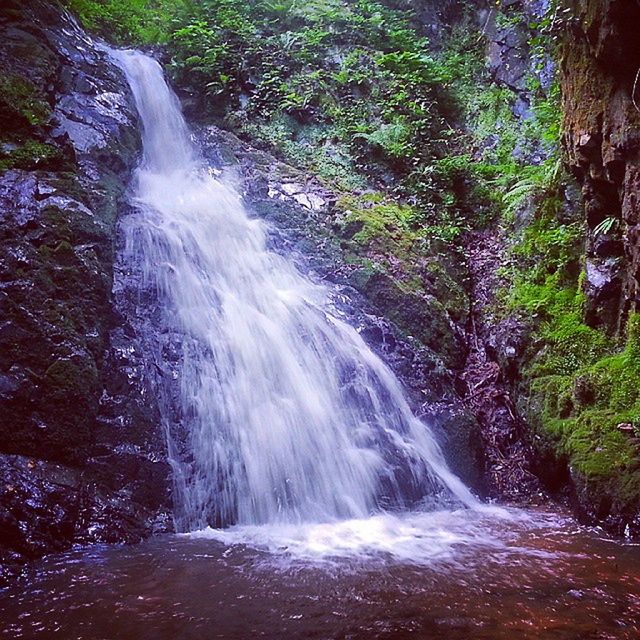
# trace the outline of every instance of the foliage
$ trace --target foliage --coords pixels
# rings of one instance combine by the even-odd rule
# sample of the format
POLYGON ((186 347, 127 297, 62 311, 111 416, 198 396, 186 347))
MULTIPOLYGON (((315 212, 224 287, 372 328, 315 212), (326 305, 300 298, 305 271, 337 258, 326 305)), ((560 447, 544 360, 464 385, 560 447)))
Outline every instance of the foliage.
POLYGON ((552 198, 558 187, 561 168, 561 162, 559 158, 553 157, 539 165, 531 165, 523 167, 520 171, 521 177, 507 189, 503 196, 504 204, 504 210, 506 214, 514 214, 529 203, 552 198))
POLYGON ((98 32, 110 39, 122 44, 148 44, 166 41, 174 19, 192 6, 189 0, 62 0, 81 20, 87 29, 98 32))
MULTIPOLYGON (((594 349, 593 335, 583 335, 583 349, 591 346, 591 352, 569 372, 549 371, 533 381, 533 392, 542 398, 544 423, 574 467, 588 477, 597 477, 624 481, 627 473, 635 468, 636 453, 628 435, 618 427, 627 425, 636 431, 640 425, 640 392, 637 381, 640 370, 640 354, 637 336, 638 316, 632 315, 629 320, 626 345, 616 354, 602 355, 612 351, 612 344, 606 344, 606 338, 599 335, 600 344, 594 349)), ((619 494, 621 500, 638 500, 637 486, 628 496, 621 488, 619 494)), ((573 345, 574 352, 578 352, 577 345, 573 345)))
POLYGON ((26 128, 40 126, 46 123, 50 114, 50 107, 34 85, 30 81, 15 74, 0 74, 0 121, 3 131, 14 130, 21 126, 26 128))
POLYGON ((45 98, 37 88, 27 79, 15 74, 0 74, 0 171, 11 169, 25 169, 46 168, 53 162, 61 160, 62 154, 59 148, 41 140, 42 134, 50 119, 51 109, 45 98))
POLYGON ((49 163, 55 160, 57 165, 62 156, 61 151, 52 145, 30 139, 22 143, 14 146, 10 146, 8 150, 0 150, 0 171, 17 168, 18 169, 27 169, 46 168, 49 163))
POLYGON ((617 227, 618 223, 618 219, 613 217, 607 217, 595 227, 593 231, 595 236, 603 234, 607 234, 613 231, 617 227))
POLYGON ((170 70, 177 84, 198 99, 197 113, 213 119, 303 168, 313 170, 338 190, 367 186, 391 188, 395 195, 419 207, 429 224, 456 226, 459 232, 473 224, 473 212, 464 209, 466 195, 472 192, 478 202, 485 196, 470 187, 473 169, 458 165, 455 177, 433 164, 454 153, 456 133, 450 124, 462 111, 453 85, 477 68, 481 44, 459 36, 459 43, 436 56, 410 10, 371 0, 316 0, 304 3, 297 0, 203 0, 172 3, 167 0, 67 0, 88 27, 112 34, 121 41, 164 43, 171 58, 170 70))

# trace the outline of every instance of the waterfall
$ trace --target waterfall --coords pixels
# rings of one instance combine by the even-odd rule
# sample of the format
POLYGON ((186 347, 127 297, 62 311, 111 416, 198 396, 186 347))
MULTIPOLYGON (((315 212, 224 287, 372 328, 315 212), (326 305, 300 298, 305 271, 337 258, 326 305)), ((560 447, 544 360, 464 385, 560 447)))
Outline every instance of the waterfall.
MULTIPOLYGON (((167 85, 158 62, 136 51, 111 51, 129 81, 142 122, 143 156, 133 184, 135 209, 124 228, 126 244, 123 260, 140 265, 143 285, 154 289, 166 323, 183 337, 176 376, 165 383, 175 385, 184 442, 168 442, 175 474, 176 525, 185 532, 210 525, 329 522, 416 507, 477 504, 462 482, 450 472, 428 427, 414 416, 392 371, 370 350, 356 330, 343 321, 331 301, 330 290, 309 280, 282 256, 268 250, 266 224, 248 215, 238 194, 212 175, 193 144, 176 97, 167 85)), ((170 412, 165 392, 158 391, 162 411, 170 412)))

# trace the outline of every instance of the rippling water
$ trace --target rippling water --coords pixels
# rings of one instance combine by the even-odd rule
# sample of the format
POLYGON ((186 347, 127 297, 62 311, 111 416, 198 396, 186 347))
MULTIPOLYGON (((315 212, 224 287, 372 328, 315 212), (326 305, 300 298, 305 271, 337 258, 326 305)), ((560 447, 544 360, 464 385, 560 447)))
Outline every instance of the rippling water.
POLYGON ((217 638, 243 640, 255 637, 293 640, 306 638, 494 640, 637 639, 640 635, 640 547, 607 540, 596 531, 578 527, 572 520, 548 513, 483 509, 394 516, 296 528, 244 528, 156 538, 135 547, 95 547, 51 557, 31 568, 21 581, 0 595, 2 638, 35 638, 187 640, 217 638))

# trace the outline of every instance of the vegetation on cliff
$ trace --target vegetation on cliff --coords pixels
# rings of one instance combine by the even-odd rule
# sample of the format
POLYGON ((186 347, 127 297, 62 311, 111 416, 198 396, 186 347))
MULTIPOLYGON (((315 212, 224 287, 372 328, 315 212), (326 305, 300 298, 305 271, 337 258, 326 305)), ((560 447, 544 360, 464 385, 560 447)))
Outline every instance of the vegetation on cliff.
POLYGON ((197 118, 213 120, 271 151, 291 164, 311 170, 328 184, 344 191, 383 188, 387 194, 417 203, 415 224, 439 226, 442 234, 456 233, 476 219, 478 212, 468 210, 471 203, 459 193, 474 190, 455 127, 461 107, 454 90, 455 83, 480 64, 480 50, 473 34, 459 33, 436 53, 408 5, 402 11, 369 0, 301 3, 293 1, 277 3, 262 1, 212 0, 196 3, 179 3, 171 9, 167 4, 139 3, 133 13, 125 12, 121 3, 71 0, 70 4, 88 25, 108 29, 114 24, 120 39, 162 42, 170 58, 169 69, 177 85, 197 102, 191 110, 197 118), (153 30, 151 25, 163 25, 163 30, 153 30))
POLYGON ((33 168, 46 168, 59 164, 64 157, 60 148, 43 139, 43 131, 50 117, 50 107, 42 91, 26 78, 0 69, 0 172, 12 168, 28 169, 33 168))

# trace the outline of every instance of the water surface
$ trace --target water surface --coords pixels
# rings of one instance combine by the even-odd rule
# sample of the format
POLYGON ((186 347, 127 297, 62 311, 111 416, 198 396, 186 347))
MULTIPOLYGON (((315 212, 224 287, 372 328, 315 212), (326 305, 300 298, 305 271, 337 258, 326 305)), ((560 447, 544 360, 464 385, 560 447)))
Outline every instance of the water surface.
POLYGON ((252 637, 294 640, 302 638, 496 640, 637 639, 640 635, 640 547, 604 539, 597 531, 579 527, 570 519, 544 512, 498 512, 483 510, 385 516, 364 520, 294 528, 241 529, 157 538, 133 547, 95 547, 50 557, 31 568, 22 580, 0 595, 2 638, 36 638, 188 640, 216 638, 244 640, 252 637))

